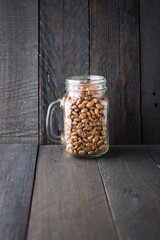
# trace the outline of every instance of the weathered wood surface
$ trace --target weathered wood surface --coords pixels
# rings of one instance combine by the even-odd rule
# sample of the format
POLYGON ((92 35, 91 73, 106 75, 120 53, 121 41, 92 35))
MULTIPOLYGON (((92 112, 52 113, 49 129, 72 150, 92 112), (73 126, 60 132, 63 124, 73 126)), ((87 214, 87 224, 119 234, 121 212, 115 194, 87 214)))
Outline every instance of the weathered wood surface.
POLYGON ((111 144, 137 144, 141 143, 141 132, 140 109, 140 87, 139 54, 139 15, 138 0, 123 0, 119 1, 115 0, 111 1, 100 0, 90 0, 90 74, 97 74, 106 76, 107 80, 110 104, 110 140, 111 144))
POLYGON ((107 154, 96 160, 76 159, 69 156, 63 151, 61 146, 41 146, 38 155, 38 161, 36 166, 37 152, 37 146, 14 144, 12 145, 0 145, 0 239, 5 240, 11 239, 16 240, 22 239, 35 240, 66 239, 73 240, 82 239, 86 240, 91 239, 133 239, 158 240, 160 235, 160 194, 159 190, 160 176, 159 162, 160 156, 160 146, 112 146, 107 154))
POLYGON ((31 200, 34 175, 35 166, 37 153, 37 146, 32 145, 22 145, 17 144, 13 145, 0 145, 0 240, 18 240, 25 239, 27 231, 28 221, 30 209, 31 200))
POLYGON ((160 23, 160 1, 158 0, 151 1, 147 0, 140 0, 140 28, 141 58, 141 90, 142 112, 142 142, 146 144, 151 144, 160 143, 160 76, 160 33, 159 29, 160 23))
MULTIPOLYGON (((120 237, 120 239, 133 239, 139 240, 143 239, 148 240, 154 239, 158 240, 160 235, 160 193, 159 189, 160 179, 160 171, 147 152, 147 148, 142 146, 138 147, 128 146, 129 147, 122 146, 124 147, 112 147, 109 153, 101 159, 98 162, 103 181, 108 199, 112 214, 115 220, 116 227, 120 237)), ((153 147, 152 150, 156 148, 153 147)), ((159 156, 160 159, 160 153, 159 156)))
POLYGON ((118 239, 103 188, 103 187, 96 160, 85 160, 75 159, 63 152, 61 146, 55 146, 41 146, 40 148, 37 166, 35 185, 34 190, 28 236, 28 240, 41 240, 60 239, 75 240, 112 239, 118 239))
POLYGON ((38 143, 38 63, 37 59, 38 43, 38 0, 20 1, 1 0, 0 3, 0 143, 38 143))
MULTIPOLYGON (((49 143, 48 137, 46 136, 45 125, 46 112, 50 102, 62 96, 64 92, 64 86, 65 76, 83 74, 87 73, 103 75, 107 77, 110 102, 110 139, 111 144, 141 144, 140 95, 139 52, 139 11, 138 0, 120 1, 115 0, 113 1, 98 0, 88 1, 65 1, 65 2, 54 0, 40 0, 40 7, 41 10, 40 15, 41 20, 40 29, 40 96, 41 100, 40 105, 40 142, 44 144, 49 143)), ((57 131, 59 123, 63 125, 55 114, 55 122, 54 131, 57 131)))
POLYGON ((160 145, 154 145, 156 146, 152 145, 148 145, 147 148, 148 152, 150 155, 152 159, 156 164, 159 169, 160 167, 160 145))
MULTIPOLYGON (((0 143, 37 143, 39 133, 39 143, 44 144, 52 143, 48 140, 45 129, 45 122, 47 109, 50 102, 64 95, 64 78, 70 75, 87 74, 100 74, 107 77, 110 102, 110 144, 119 144, 160 143, 160 84, 159 77, 160 33, 159 29, 160 21, 160 4, 158 0, 153 1, 145 0, 112 1, 98 0, 63 1, 53 0, 40 0, 39 5, 37 0, 17 1, 1 0, 0 5, 0 101, 0 143), (38 10, 40 23, 38 37, 38 10), (38 82, 38 61, 39 63, 39 85, 38 82), (39 61, 36 55, 39 47, 39 61), (141 68, 141 76, 138 72, 141 68), (38 101, 38 90, 39 92, 39 104, 38 101)), ((62 112, 57 111, 54 116, 54 131, 57 132, 58 127, 62 128, 62 112)))
MULTIPOLYGON (((48 105, 53 101, 63 96, 64 92, 64 84, 65 78, 71 75, 88 74, 89 72, 89 48, 88 15, 88 2, 84 0, 77 1, 75 0, 62 1, 56 0, 40 0, 40 42, 39 71, 40 77, 39 88, 39 105, 40 113, 39 118, 40 130, 40 144, 48 144, 50 142, 46 134, 45 123, 46 116, 48 105)), ((60 125, 62 127, 62 115, 58 110, 54 116, 54 131, 56 134, 60 125)))

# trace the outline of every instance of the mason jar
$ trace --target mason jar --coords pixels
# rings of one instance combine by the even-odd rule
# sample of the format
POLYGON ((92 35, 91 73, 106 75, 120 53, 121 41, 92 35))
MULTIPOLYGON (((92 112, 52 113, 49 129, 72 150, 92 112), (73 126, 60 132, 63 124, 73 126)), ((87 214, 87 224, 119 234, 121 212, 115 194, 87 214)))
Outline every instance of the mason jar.
POLYGON ((48 137, 53 141, 62 143, 67 153, 78 157, 89 158, 99 157, 108 151, 109 147, 109 137, 108 118, 109 102, 107 92, 106 82, 106 78, 102 76, 92 75, 86 76, 73 76, 66 79, 65 84, 65 88, 66 92, 63 98, 52 102, 49 106, 47 114, 46 123, 46 128, 48 137), (52 116, 54 111, 56 107, 61 107, 63 111, 63 122, 64 128, 61 136, 58 136, 53 133, 52 124, 52 116))

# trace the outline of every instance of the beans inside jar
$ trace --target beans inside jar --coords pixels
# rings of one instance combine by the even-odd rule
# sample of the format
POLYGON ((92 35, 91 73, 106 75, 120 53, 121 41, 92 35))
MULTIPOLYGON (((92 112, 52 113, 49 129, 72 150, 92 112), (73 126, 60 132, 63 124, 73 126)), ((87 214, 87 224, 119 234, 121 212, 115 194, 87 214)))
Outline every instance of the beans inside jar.
POLYGON ((107 82, 105 77, 96 75, 86 75, 82 76, 72 76, 65 79, 65 89, 66 93, 63 97, 51 102, 49 106, 47 111, 46 122, 46 129, 47 135, 50 140, 58 143, 62 143, 65 147, 65 150, 72 155, 80 157, 84 157, 91 158, 98 157, 102 155, 108 151, 109 147, 108 117, 108 113, 109 105, 107 89, 107 82), (54 120, 53 115, 56 108, 61 108, 64 114, 63 121, 60 120, 64 127, 64 132, 63 130, 59 136, 54 133, 52 124, 54 120))
POLYGON ((64 133, 66 140, 66 151, 71 154, 78 156, 83 156, 88 157, 101 155, 108 150, 109 145, 108 141, 107 116, 107 108, 108 110, 107 101, 104 94, 95 94, 95 91, 90 91, 93 89, 88 88, 84 88, 87 90, 81 89, 80 94, 68 95, 65 102, 65 114, 64 133))

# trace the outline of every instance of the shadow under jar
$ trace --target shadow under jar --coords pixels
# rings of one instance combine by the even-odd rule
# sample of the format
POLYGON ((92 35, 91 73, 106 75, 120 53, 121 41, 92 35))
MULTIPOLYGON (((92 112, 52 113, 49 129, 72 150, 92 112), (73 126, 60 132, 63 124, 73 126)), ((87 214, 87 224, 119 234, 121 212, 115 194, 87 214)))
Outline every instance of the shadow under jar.
POLYGON ((91 158, 98 157, 102 155, 108 151, 109 147, 108 115, 109 103, 107 93, 106 80, 103 76, 89 75, 87 76, 73 76, 66 79, 66 93, 62 99, 56 101, 51 103, 48 109, 46 122, 46 126, 48 137, 52 140, 56 142, 61 141, 64 146, 66 151, 70 154, 79 157, 83 157, 91 158), (57 136, 53 133, 52 128, 52 116, 53 112, 56 107, 60 107, 63 109, 64 117, 64 131, 61 136, 57 136))

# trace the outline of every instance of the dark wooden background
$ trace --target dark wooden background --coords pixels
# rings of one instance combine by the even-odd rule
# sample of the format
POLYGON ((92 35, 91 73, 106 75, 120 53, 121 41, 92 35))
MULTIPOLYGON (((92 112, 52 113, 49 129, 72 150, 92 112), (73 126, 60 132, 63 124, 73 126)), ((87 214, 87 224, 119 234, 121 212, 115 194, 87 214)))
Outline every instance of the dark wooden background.
MULTIPOLYGON (((46 112, 50 102, 64 95, 64 80, 68 75, 90 74, 104 75, 107 79, 110 104, 110 144, 151 144, 160 143, 160 30, 160 0, 154 0, 87 0, 38 0, 0 0, 0 7, 0 129, 0 143, 30 143, 51 144, 46 136, 45 125, 46 112)), ((61 124, 60 117, 61 112, 57 112, 55 116, 55 130, 61 124)))

